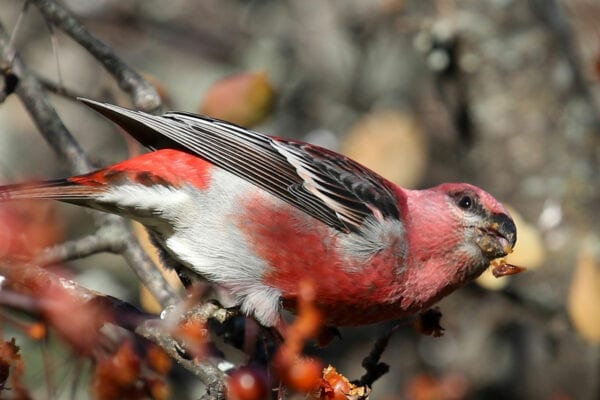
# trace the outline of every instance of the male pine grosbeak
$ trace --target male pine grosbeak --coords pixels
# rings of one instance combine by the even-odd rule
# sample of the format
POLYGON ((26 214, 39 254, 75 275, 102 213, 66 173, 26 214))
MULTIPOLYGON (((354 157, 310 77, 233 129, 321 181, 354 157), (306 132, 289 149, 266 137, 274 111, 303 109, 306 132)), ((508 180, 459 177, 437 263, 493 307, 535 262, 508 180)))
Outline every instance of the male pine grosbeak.
POLYGON ((153 151, 88 174, 43 182, 0 187, 0 199, 51 198, 128 217, 144 224, 163 253, 179 268, 186 267, 202 277, 227 289, 244 311, 267 327, 278 323, 281 306, 293 309, 300 281, 308 277, 314 282, 318 305, 331 325, 359 325, 411 315, 425 310, 451 292, 480 275, 493 260, 510 252, 516 241, 516 227, 505 208, 488 193, 477 187, 462 183, 448 183, 424 190, 407 190, 395 185, 347 157, 310 144, 263 135, 225 122, 187 113, 172 112, 157 116, 81 98, 84 103, 116 123, 153 151))

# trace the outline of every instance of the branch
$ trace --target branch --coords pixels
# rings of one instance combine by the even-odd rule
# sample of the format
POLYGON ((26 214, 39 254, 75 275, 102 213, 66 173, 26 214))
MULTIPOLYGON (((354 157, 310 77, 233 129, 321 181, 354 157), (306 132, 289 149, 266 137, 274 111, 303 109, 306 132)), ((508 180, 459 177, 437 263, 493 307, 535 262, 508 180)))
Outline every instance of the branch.
POLYGON ((46 90, 55 94, 61 96, 70 100, 80 97, 90 97, 90 95, 86 95, 75 90, 65 87, 62 82, 60 83, 56 83, 44 77, 37 75, 36 78, 46 90))
POLYGON ((66 33, 97 59, 114 78, 124 91, 132 96, 135 107, 142 110, 150 112, 159 108, 161 104, 160 98, 154 87, 137 72, 131 68, 107 45, 93 35, 64 7, 52 0, 32 0, 46 20, 66 33))
POLYGON ((405 325, 405 323, 398 323, 388 330, 376 340, 370 352, 363 360, 361 364, 366 371, 365 373, 358 381, 354 382, 357 386, 367 386, 372 387, 373 383, 378 379, 389 371, 389 365, 386 364, 380 361, 381 357, 387 346, 391 337, 399 330, 399 328, 405 325))
POLYGON ((194 358, 188 358, 181 354, 179 344, 173 337, 172 333, 165 329, 165 324, 161 321, 147 321, 136 329, 136 333, 159 346, 172 358, 180 365, 197 376, 207 386, 207 394, 204 398, 212 400, 225 400, 225 384, 227 376, 217 366, 218 361, 211 358, 204 358, 201 360, 194 358))
MULTIPOLYGON (((87 256, 100 251, 118 252, 125 258, 141 280, 164 307, 177 303, 179 298, 138 243, 128 224, 116 216, 102 214, 95 216, 99 228, 96 234, 47 249, 37 260, 42 262, 49 263, 87 256)), ((74 173, 83 173, 92 169, 92 163, 61 121, 51 104, 40 81, 30 72, 18 54, 10 45, 2 26, 0 24, 0 65, 5 76, 14 76, 18 80, 15 91, 32 117, 39 130, 53 149, 70 167, 74 173)), ((99 59, 116 78, 121 86, 132 94, 138 108, 151 109, 158 107, 156 92, 137 73, 128 67, 105 45, 92 36, 65 10, 52 1, 37 0, 33 1, 47 19, 73 37, 99 59)), ((68 293, 73 295, 75 303, 95 303, 94 298, 102 303, 115 304, 112 309, 130 309, 121 303, 116 304, 113 299, 98 295, 70 281, 61 279, 36 265, 0 266, 0 272, 8 281, 2 294, 5 305, 16 305, 23 300, 23 294, 34 302, 22 302, 22 307, 44 306, 36 296, 53 293, 68 293)), ((148 338, 162 347, 169 355, 198 376, 207 385, 208 399, 224 399, 225 376, 212 361, 189 360, 179 354, 177 344, 163 323, 146 319, 135 329, 139 335, 148 338)), ((70 343, 77 343, 68 322, 62 313, 64 336, 71 339, 70 343)), ((214 305, 208 304, 199 315, 205 320, 217 311, 214 305)), ((48 299, 43 299, 46 308, 55 308, 54 303, 60 304, 55 294, 48 299)), ((120 311, 108 315, 121 315, 120 311)), ((90 311, 82 314, 96 314, 90 311)), ((142 321, 136 317, 132 321, 142 321)), ((89 344, 89 339, 81 341, 89 344)))
POLYGON ((102 231, 103 227, 95 233, 82 238, 61 243, 44 249, 33 261, 36 264, 44 266, 72 260, 79 259, 103 252, 120 253, 124 247, 122 239, 107 238, 102 231))
POLYGON ((45 323, 57 330, 68 343, 81 353, 92 354, 104 343, 99 329, 93 328, 110 322, 156 344, 181 365, 200 378, 207 388, 210 400, 223 400, 227 375, 217 367, 219 359, 208 357, 190 359, 181 354, 179 342, 173 337, 173 327, 188 320, 195 319, 206 321, 211 317, 221 321, 227 318, 227 311, 216 304, 210 303, 198 305, 186 312, 181 313, 181 307, 171 307, 173 318, 177 319, 173 325, 169 314, 167 320, 160 320, 118 299, 91 291, 71 280, 63 278, 54 273, 35 264, 0 263, 0 274, 3 278, 0 293, 0 305, 40 316, 45 323), (85 325, 90 330, 90 337, 81 337, 81 332, 85 325), (68 314, 74 314, 77 318, 69 318, 68 314))
MULTIPOLYGON (((15 50, 9 47, 9 40, 3 27, 0 23, 0 64, 5 72, 10 70, 19 80, 15 91, 29 113, 40 132, 52 148, 69 166, 73 173, 80 174, 90 171, 93 167, 91 162, 74 138, 64 125, 50 102, 41 84, 25 65, 20 56, 15 50)), ((150 290, 163 307, 176 303, 180 298, 166 281, 161 273, 149 257, 139 245, 131 230, 130 225, 121 218, 106 214, 95 214, 96 223, 102 228, 99 232, 107 241, 106 245, 109 249, 114 246, 115 237, 123 240, 121 253, 141 280, 150 290)))
POLYGON ((374 382, 389 371, 389 366, 380 361, 381 357, 386 349, 390 339, 401 327, 412 324, 416 331, 424 335, 436 337, 442 337, 444 329, 440 325, 442 314, 437 307, 435 307, 413 316, 407 317, 399 321, 377 339, 374 344, 368 356, 364 358, 361 364, 366 371, 364 375, 359 380, 353 383, 359 386, 365 386, 372 387, 374 382))
POLYGON ((19 80, 15 91, 33 119, 36 126, 53 150, 62 160, 66 161, 75 173, 83 173, 92 169, 92 163, 64 125, 50 102, 39 82, 24 64, 20 56, 13 48, 9 47, 9 39, 4 28, 0 23, 0 65, 4 71, 10 70, 19 80))

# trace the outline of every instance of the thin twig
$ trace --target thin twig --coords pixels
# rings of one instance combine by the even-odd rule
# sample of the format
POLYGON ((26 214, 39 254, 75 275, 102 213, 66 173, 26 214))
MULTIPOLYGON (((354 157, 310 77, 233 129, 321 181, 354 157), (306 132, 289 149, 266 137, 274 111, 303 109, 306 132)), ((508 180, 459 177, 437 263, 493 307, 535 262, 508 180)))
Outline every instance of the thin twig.
MULTIPOLYGON (((107 321, 148 338, 154 338, 154 342, 164 347, 165 352, 176 351, 175 346, 177 342, 172 338, 168 328, 169 323, 159 320, 154 316, 144 312, 119 299, 97 293, 88 289, 74 281, 61 277, 49 270, 34 264, 11 263, 7 261, 0 264, 0 275, 4 278, 0 292, 0 305, 5 306, 34 314, 41 314, 45 310, 52 309, 55 303, 68 301, 65 297, 52 298, 40 297, 40 293, 54 293, 61 292, 68 295, 69 300, 73 305, 84 304, 96 310, 106 310, 109 317, 107 321)), ((197 366, 193 370, 203 372, 199 375, 207 385, 219 377, 224 375, 215 367, 209 365, 205 367, 197 366), (204 374, 214 374, 209 376, 204 374)), ((207 319, 214 315, 218 317, 223 313, 222 309, 216 305, 209 303, 203 306, 199 306, 197 314, 207 319)))
POLYGON ((405 324, 396 324, 377 339, 374 344, 370 352, 363 360, 361 364, 366 371, 363 375, 355 384, 359 386, 372 386, 374 382, 389 371, 389 365, 379 361, 388 344, 390 339, 398 330, 398 329, 405 324))
MULTIPOLYGON (((138 326, 135 332, 139 335, 157 344, 182 366, 200 378, 203 383, 207 386, 207 394, 203 398, 211 400, 221 400, 225 399, 225 390, 226 374, 217 367, 219 360, 209 356, 204 357, 200 360, 195 358, 190 359, 181 354, 180 349, 180 345, 173 336, 171 316, 167 316, 164 320, 148 320, 138 326)), ((212 317, 221 320, 226 317, 227 311, 213 303, 205 303, 196 306, 181 317, 181 315, 175 316, 178 320, 189 318, 198 318, 205 321, 212 317)), ((175 307, 172 312, 179 312, 175 307)))
POLYGON ((142 282, 147 286, 162 306, 166 307, 179 302, 179 297, 163 279, 158 279, 155 274, 156 268, 152 261, 138 243, 136 238, 132 235, 130 227, 120 218, 108 214, 101 217, 110 223, 105 223, 93 234, 79 239, 58 244, 47 248, 35 258, 34 263, 40 265, 47 265, 86 257, 103 252, 108 252, 122 255, 142 282))
POLYGON ((415 316, 406 318, 398 322, 377 338, 370 352, 363 360, 361 364, 366 371, 364 375, 359 380, 352 382, 359 386, 365 386, 372 387, 374 382, 389 371, 389 367, 386 363, 380 362, 381 357, 386 349, 390 339, 399 329, 407 325, 412 324, 420 318, 419 316, 415 316))
POLYGON ((55 66, 57 74, 58 84, 59 87, 64 87, 64 81, 62 76, 60 64, 59 49, 58 40, 56 34, 55 34, 53 25, 48 21, 46 19, 46 23, 49 32, 53 55, 54 55, 55 66))
POLYGON ((95 57, 116 80, 119 86, 127 93, 131 95, 136 108, 150 112, 158 109, 162 103, 155 88, 136 71, 131 68, 107 45, 93 35, 63 6, 52 0, 31 0, 40 11, 46 20, 65 32, 95 57))
MULTIPOLYGON (((0 23, 0 66, 10 66, 13 72, 19 79, 16 93, 33 119, 40 132, 52 148, 69 166, 72 172, 79 174, 92 170, 92 163, 71 134, 64 125, 50 102, 40 83, 28 69, 17 52, 8 47, 8 40, 2 25, 0 23), (13 53, 12 66, 10 63, 13 53)), ((106 214, 95 215, 96 223, 102 227, 106 227, 105 232, 113 231, 106 235, 107 239, 121 238, 123 242, 122 254, 132 268, 163 307, 176 303, 180 298, 166 281, 161 273, 137 242, 128 223, 118 217, 106 214)))
POLYGON ((30 2, 29 0, 26 0, 21 11, 18 16, 10 36, 7 48, 8 47, 10 49, 14 49, 16 40, 17 37, 23 21, 23 19, 27 12, 30 2))
POLYGON ((4 277, 1 292, 4 305, 11 305, 13 301, 18 305, 23 299, 30 298, 24 302, 21 308, 27 310, 40 308, 40 302, 46 300, 37 298, 42 287, 48 291, 53 288, 64 291, 75 301, 83 303, 87 302, 97 297, 96 293, 86 288, 71 280, 58 276, 49 270, 40 267, 34 264, 23 265, 5 261, 0 264, 0 276, 4 277))
POLYGON ((90 97, 89 93, 87 96, 84 93, 65 87, 62 80, 58 83, 52 81, 42 76, 36 75, 37 80, 41 83, 44 88, 49 91, 60 96, 62 96, 71 100, 76 98, 83 97, 90 97))
POLYGON ((11 68, 13 73, 20 79, 15 91, 32 117, 38 129, 57 155, 67 162, 75 173, 83 173, 92 169, 92 164, 90 160, 84 153, 82 149, 64 125, 44 92, 42 87, 28 69, 15 49, 9 47, 9 41, 4 27, 0 23, 0 64, 6 68, 11 68))
POLYGON ((108 238, 99 231, 97 233, 78 239, 61 243, 44 249, 33 261, 36 264, 44 266, 67 261, 84 258, 89 256, 103 252, 120 253, 125 245, 120 238, 108 238))

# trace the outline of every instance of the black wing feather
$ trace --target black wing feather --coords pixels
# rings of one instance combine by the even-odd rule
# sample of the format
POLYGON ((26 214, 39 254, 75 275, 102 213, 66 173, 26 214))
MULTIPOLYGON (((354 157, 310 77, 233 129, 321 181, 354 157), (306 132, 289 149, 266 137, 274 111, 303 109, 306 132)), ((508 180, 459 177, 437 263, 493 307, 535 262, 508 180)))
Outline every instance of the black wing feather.
POLYGON ((399 200, 390 183, 370 170, 347 158, 326 149, 300 142, 285 140, 260 134, 226 122, 189 113, 169 112, 160 117, 86 99, 79 100, 118 124, 149 149, 173 148, 193 153, 230 172, 245 179, 334 228, 344 232, 359 232, 363 220, 368 217, 399 219, 400 213, 398 206, 399 200))

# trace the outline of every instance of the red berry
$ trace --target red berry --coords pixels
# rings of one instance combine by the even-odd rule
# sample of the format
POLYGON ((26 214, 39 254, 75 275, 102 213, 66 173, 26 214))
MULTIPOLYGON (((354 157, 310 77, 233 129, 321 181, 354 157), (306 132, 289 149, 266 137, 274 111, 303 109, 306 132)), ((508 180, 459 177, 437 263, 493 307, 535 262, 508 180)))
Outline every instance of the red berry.
POLYGON ((268 391, 267 378, 265 372, 259 368, 247 367, 242 367, 236 371, 230 376, 228 384, 228 398, 232 400, 259 400, 267 398, 268 391))
POLYGON ((289 368, 285 381, 290 388, 300 392, 309 392, 315 390, 319 385, 321 381, 323 367, 319 360, 308 358, 296 360, 289 368))

